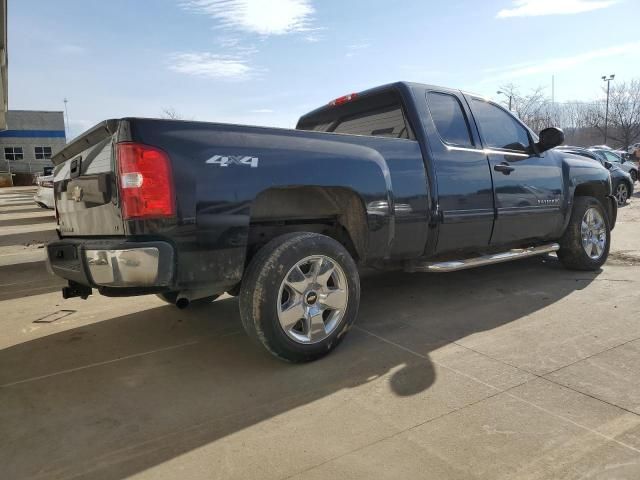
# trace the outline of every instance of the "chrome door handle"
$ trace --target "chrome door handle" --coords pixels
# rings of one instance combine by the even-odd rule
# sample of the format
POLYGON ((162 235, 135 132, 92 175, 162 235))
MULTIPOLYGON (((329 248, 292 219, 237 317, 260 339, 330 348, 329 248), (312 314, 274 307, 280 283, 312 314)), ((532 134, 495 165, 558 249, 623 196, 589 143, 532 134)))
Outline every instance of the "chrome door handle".
POLYGON ((508 175, 513 171, 515 170, 515 167, 510 166, 509 164, 505 162, 506 163, 501 163, 494 166, 494 170, 502 173, 506 175, 508 175))

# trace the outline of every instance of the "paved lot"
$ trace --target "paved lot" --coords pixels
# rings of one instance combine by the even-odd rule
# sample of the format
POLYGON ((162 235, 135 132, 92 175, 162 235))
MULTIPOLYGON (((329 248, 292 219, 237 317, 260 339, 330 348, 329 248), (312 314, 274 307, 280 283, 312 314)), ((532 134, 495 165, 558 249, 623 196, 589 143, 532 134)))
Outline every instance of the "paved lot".
POLYGON ((552 256, 451 274, 373 274, 363 280, 362 306, 358 326, 334 354, 313 364, 294 366, 278 362, 252 344, 242 333, 235 299, 223 298, 206 307, 180 311, 152 297, 109 299, 99 296, 63 301, 58 291, 62 283, 45 273, 42 242, 53 236, 53 214, 32 205, 30 189, 0 189, 0 460, 1 478, 174 479, 390 478, 461 479, 639 479, 640 470, 640 196, 621 211, 611 260, 599 274, 565 271, 552 256))

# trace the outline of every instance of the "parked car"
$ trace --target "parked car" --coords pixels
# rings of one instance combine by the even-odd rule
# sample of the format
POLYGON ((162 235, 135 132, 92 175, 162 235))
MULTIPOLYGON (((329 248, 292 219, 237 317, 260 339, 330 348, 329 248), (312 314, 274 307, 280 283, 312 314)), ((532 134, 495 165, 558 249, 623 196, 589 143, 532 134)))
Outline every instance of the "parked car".
POLYGON ((339 98, 301 117, 295 130, 187 121, 126 118, 104 121, 77 138, 53 157, 59 239, 47 245, 49 268, 68 281, 62 296, 87 298, 94 289, 106 296, 155 294, 181 308, 196 300, 209 301, 224 292, 239 293, 240 318, 247 333, 275 356, 293 362, 316 360, 337 346, 356 320, 360 296, 358 266, 400 269, 413 272, 448 272, 553 252, 568 269, 597 270, 606 262, 618 211, 608 171, 599 164, 552 148, 563 143, 563 131, 551 127, 536 135, 506 109, 482 97, 451 89, 401 82, 339 98))
POLYGON ((633 193, 634 187, 634 183, 629 173, 621 169, 619 164, 607 161, 604 155, 598 153, 598 151, 581 147, 567 146, 560 146, 557 150, 581 156, 596 161, 608 169, 611 177, 612 189, 617 200, 619 206, 624 205, 633 193))
POLYGON ((36 183, 38 187, 34 196, 34 200, 36 204, 43 208, 50 209, 54 209, 54 183, 53 185, 54 175, 44 175, 36 177, 36 183))
POLYGON ((629 146, 628 151, 627 153, 633 157, 636 152, 636 151, 640 150, 640 142, 636 143, 632 144, 634 145, 629 146))
POLYGON ((606 160, 614 164, 621 169, 629 174, 633 182, 637 181, 639 177, 638 171, 639 171, 638 165, 633 162, 627 160, 623 158, 619 155, 613 151, 591 147, 593 148, 589 149, 595 152, 606 160))

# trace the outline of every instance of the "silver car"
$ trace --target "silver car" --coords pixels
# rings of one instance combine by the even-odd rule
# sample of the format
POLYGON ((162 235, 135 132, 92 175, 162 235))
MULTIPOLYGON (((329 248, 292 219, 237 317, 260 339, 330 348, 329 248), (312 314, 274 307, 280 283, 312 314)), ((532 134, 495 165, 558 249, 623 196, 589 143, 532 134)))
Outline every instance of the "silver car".
POLYGON ((37 177, 36 181, 38 188, 34 196, 34 200, 36 204, 43 208, 51 209, 55 208, 54 197, 54 192, 53 175, 49 175, 45 176, 41 176, 37 177))

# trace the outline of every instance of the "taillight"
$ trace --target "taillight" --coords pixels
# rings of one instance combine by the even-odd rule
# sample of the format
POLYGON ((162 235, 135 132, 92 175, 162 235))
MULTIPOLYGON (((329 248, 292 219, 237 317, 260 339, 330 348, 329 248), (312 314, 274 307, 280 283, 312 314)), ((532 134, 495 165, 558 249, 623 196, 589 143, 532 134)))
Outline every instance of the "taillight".
POLYGON ((166 153, 159 149, 150 146, 137 143, 118 143, 117 148, 117 156, 119 179, 120 202, 124 219, 163 217, 175 216, 175 200, 170 161, 166 153))
POLYGON ((329 101, 329 106, 339 106, 354 100, 358 97, 357 93, 350 93, 352 94, 345 95, 334 100, 330 102, 329 101))

